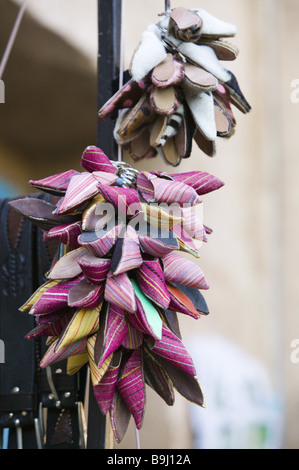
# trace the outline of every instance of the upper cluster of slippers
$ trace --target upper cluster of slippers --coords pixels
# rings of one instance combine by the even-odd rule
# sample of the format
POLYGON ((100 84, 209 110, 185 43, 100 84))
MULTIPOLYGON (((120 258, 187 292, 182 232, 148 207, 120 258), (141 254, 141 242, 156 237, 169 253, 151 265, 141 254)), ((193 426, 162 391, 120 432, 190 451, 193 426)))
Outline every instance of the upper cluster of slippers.
POLYGON ((158 24, 151 24, 144 32, 131 60, 128 80, 101 108, 98 115, 100 120, 111 118, 115 120, 114 136, 117 143, 125 149, 134 160, 161 155, 166 162, 173 166, 179 165, 183 158, 189 158, 194 141, 206 155, 213 157, 217 152, 217 137, 229 137, 233 135, 236 125, 233 106, 243 113, 248 113, 251 108, 240 88, 235 75, 222 65, 221 61, 234 61, 238 55, 238 49, 226 39, 235 36, 237 31, 234 25, 220 20, 202 9, 188 9, 180 7, 163 14, 158 24))

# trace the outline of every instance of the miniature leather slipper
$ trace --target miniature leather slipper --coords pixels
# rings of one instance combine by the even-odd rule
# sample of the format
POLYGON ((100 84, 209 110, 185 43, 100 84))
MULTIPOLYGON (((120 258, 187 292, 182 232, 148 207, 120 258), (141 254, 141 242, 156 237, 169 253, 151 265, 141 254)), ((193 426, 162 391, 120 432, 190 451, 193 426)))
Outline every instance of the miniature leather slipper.
POLYGON ((142 96, 143 95, 145 86, 143 82, 140 84, 132 79, 127 83, 110 98, 98 112, 98 119, 103 120, 110 118, 115 118, 117 113, 120 109, 129 108, 133 108, 137 103, 142 96))
POLYGON ((175 58, 172 54, 168 53, 164 61, 156 67, 154 69, 152 73, 151 78, 152 82, 155 86, 163 88, 180 83, 184 76, 184 67, 183 63, 175 58))
POLYGON ((232 44, 219 39, 210 40, 201 38, 200 43, 201 45, 205 45, 213 49, 218 59, 218 60, 227 61, 232 61, 236 60, 239 53, 239 49, 235 46, 232 44))
POLYGON ((185 87, 193 88, 194 92, 209 91, 214 91, 218 86, 218 81, 215 76, 203 69, 203 68, 186 63, 184 69, 185 67, 185 76, 182 82, 183 89, 185 87))
POLYGON ((151 128, 150 135, 150 144, 151 146, 156 148, 160 146, 164 135, 165 135, 167 127, 168 121, 168 117, 166 116, 159 116, 151 128))
POLYGON ((231 122, 229 116, 225 114, 221 107, 216 104, 214 104, 215 121, 216 123, 217 135, 220 137, 227 137, 231 134, 233 127, 231 122))
POLYGON ((179 165, 181 162, 182 158, 176 145, 175 137, 171 137, 173 138, 168 139, 164 145, 163 147, 158 147, 158 152, 167 164, 169 164, 175 167, 179 165))
POLYGON ((208 140, 202 133, 199 129, 196 129, 193 138, 198 147, 208 156, 213 158, 216 154, 217 147, 216 142, 216 140, 208 140))
POLYGON ((152 158, 156 156, 157 152, 155 148, 150 144, 152 125, 147 125, 149 126, 144 127, 136 137, 127 144, 126 149, 133 160, 136 161, 143 159, 152 158))
POLYGON ((150 106, 147 94, 144 94, 137 104, 133 109, 128 111, 123 117, 122 115, 122 120, 118 129, 117 133, 121 142, 125 142, 131 139, 146 125, 153 122, 155 119, 155 114, 150 106))
POLYGON ((238 82, 236 77, 235 76, 231 71, 227 71, 229 75, 230 79, 225 83, 226 88, 229 90, 230 94, 230 99, 232 103, 233 104, 243 113, 245 114, 251 111, 251 107, 245 97, 241 90, 238 82))
POLYGON ((174 113, 178 109, 180 102, 178 98, 178 94, 174 86, 170 86, 166 88, 161 88, 154 86, 150 94, 150 103, 152 110, 156 113, 160 115, 164 115, 168 116, 174 113))
POLYGON ((179 7, 172 10, 170 14, 169 27, 169 31, 178 39, 184 41, 193 42, 197 41, 200 37, 203 26, 203 21, 201 17, 195 12, 191 10, 181 7, 179 7))
POLYGON ((224 85, 220 84, 219 84, 218 88, 213 92, 214 100, 216 104, 218 104, 226 115, 228 115, 234 128, 236 125, 236 120, 233 112, 231 107, 230 94, 228 90, 224 85))
POLYGON ((153 126, 151 132, 151 145, 154 147, 163 146, 169 138, 174 137, 178 132, 182 124, 183 118, 184 109, 183 105, 180 105, 176 112, 169 116, 163 116, 159 117, 153 126))

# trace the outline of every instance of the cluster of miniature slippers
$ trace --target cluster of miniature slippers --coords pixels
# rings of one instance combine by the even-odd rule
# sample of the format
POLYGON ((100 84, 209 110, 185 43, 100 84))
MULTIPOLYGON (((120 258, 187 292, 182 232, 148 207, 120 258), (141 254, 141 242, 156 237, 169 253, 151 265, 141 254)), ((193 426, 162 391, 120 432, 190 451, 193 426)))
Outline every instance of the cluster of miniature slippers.
POLYGON ((196 240, 206 241, 210 232, 193 209, 199 205, 205 195, 223 187, 222 181, 210 174, 200 171, 178 174, 159 172, 141 172, 135 175, 131 187, 125 187, 126 180, 123 167, 111 162, 99 148, 91 146, 84 151, 81 162, 84 172, 71 170, 30 183, 33 187, 51 195, 51 202, 30 197, 12 201, 9 205, 43 230, 45 242, 56 240, 58 249, 44 283, 19 310, 34 316, 37 326, 27 334, 27 339, 46 337, 47 351, 39 364, 43 369, 63 360, 67 361, 67 372, 71 375, 79 371, 85 364, 89 365, 96 399, 103 415, 109 414, 115 438, 119 442, 123 439, 132 415, 139 430, 142 426, 146 402, 146 386, 150 386, 168 405, 173 405, 176 390, 187 399, 204 407, 204 398, 193 362, 182 341, 178 315, 186 315, 196 320, 210 313, 203 294, 209 287, 206 277, 197 263, 184 254, 200 257, 196 240), (114 208, 109 219, 106 214, 107 202, 114 208), (177 203, 178 212, 174 214, 166 209, 177 203), (122 208, 119 202, 119 198, 126 203, 122 208), (134 211, 129 209, 134 203, 134 211))
POLYGON ((248 113, 251 108, 240 88, 236 76, 220 62, 236 60, 239 50, 226 39, 236 36, 236 26, 220 20, 201 9, 188 9, 179 7, 163 14, 159 23, 149 25, 133 55, 129 70, 129 76, 124 85, 103 105, 98 114, 100 120, 115 119, 114 137, 117 143, 135 160, 153 157, 160 154, 169 165, 176 166, 191 154, 193 142, 207 155, 213 157, 217 152, 217 137, 227 138, 233 135, 236 125, 233 106, 243 113, 248 113))

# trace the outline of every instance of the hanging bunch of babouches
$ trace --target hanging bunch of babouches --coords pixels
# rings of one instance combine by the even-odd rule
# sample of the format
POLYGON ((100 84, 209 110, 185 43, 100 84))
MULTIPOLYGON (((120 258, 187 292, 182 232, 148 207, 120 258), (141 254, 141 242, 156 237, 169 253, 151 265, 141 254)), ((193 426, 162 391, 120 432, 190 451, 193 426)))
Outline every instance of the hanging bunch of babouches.
POLYGON ((217 137, 228 138, 234 134, 236 123, 232 105, 245 114, 251 109, 241 90, 235 75, 223 65, 222 61, 234 61, 238 55, 238 49, 226 39, 236 34, 236 26, 222 21, 201 9, 189 10, 185 8, 177 8, 162 15, 160 23, 149 25, 133 55, 130 66, 130 77, 124 85, 99 111, 99 119, 104 120, 111 117, 116 120, 114 135, 116 141, 125 149, 134 160, 153 157, 159 154, 168 163, 174 166, 179 165, 182 159, 190 157, 194 141, 207 156, 215 156, 217 149, 217 137))
MULTIPOLYGON (((46 337, 48 350, 40 362, 43 369, 58 361, 66 360, 68 374, 76 374, 85 364, 89 365, 95 398, 103 414, 109 414, 115 438, 119 442, 123 439, 132 415, 139 430, 142 426, 146 401, 146 385, 155 390, 168 405, 173 405, 176 391, 192 402, 204 407, 204 398, 193 362, 182 341, 179 324, 179 315, 186 315, 196 320, 210 313, 202 292, 210 287, 198 263, 201 242, 206 242, 211 230, 202 223, 198 209, 207 194, 222 187, 224 182, 205 172, 176 173, 157 171, 137 171, 123 163, 110 160, 99 147, 89 145, 83 153, 81 161, 83 172, 72 170, 29 183, 34 187, 52 195, 52 202, 29 198, 12 201, 11 206, 44 230, 45 240, 57 240, 59 249, 46 276, 47 280, 19 310, 35 316, 37 326, 27 334, 28 338, 46 337)), ((151 25, 144 34, 132 60, 130 81, 99 111, 100 118, 116 117, 115 135, 119 144, 127 146, 136 158, 136 148, 147 151, 137 157, 153 155, 161 149, 171 167, 190 154, 192 137, 209 154, 214 154, 217 135, 231 135, 236 123, 230 105, 235 104, 243 111, 249 111, 249 106, 242 94, 233 75, 220 65, 219 59, 233 59, 236 55, 235 49, 219 38, 235 35, 235 28, 214 18, 204 11, 178 8, 162 16, 158 25, 151 25)))

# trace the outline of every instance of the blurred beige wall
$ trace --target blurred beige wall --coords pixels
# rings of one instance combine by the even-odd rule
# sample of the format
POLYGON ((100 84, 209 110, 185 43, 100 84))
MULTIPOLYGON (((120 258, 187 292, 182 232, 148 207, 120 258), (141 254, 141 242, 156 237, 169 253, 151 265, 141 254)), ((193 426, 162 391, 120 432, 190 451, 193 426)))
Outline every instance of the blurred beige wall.
MULTIPOLYGON (((190 318, 180 318, 185 342, 197 330, 200 335, 216 334, 227 339, 263 364, 269 373, 274 389, 283 399, 285 407, 284 447, 298 449, 299 429, 299 365, 291 363, 291 341, 299 337, 299 304, 297 268, 299 256, 298 231, 298 130, 299 104, 291 101, 291 82, 299 77, 297 54, 299 35, 297 24, 299 5, 296 0, 200 0, 188 0, 183 6, 204 8, 216 16, 238 26, 238 35, 233 41, 240 49, 240 55, 231 67, 253 109, 247 117, 236 111, 237 133, 229 140, 219 140, 217 156, 211 160, 194 147, 192 157, 184 162, 177 171, 201 170, 210 172, 224 181, 226 185, 217 193, 206 196, 204 200, 204 222, 213 228, 214 232, 207 245, 203 246, 200 263, 212 287, 206 296, 211 312, 211 316, 195 323, 190 318)), ((31 0, 30 5, 37 18, 67 39, 68 43, 87 55, 86 69, 94 77, 96 46, 96 0, 31 0)), ((188 417, 188 404, 178 395, 174 408, 167 408, 161 400, 149 391, 144 427, 140 434, 141 445, 145 448, 191 448, 192 434, 188 417)), ((125 0, 125 59, 127 65, 142 33, 149 23, 156 22, 158 13, 163 12, 164 2, 159 0, 149 1, 125 0)), ((133 164, 140 169, 168 169, 159 159, 133 164)), ((81 147, 79 141, 70 151, 67 161, 59 161, 59 168, 80 157, 81 147)), ((120 447, 134 447, 136 442, 132 425, 130 431, 120 447)), ((84 93, 78 103, 76 121, 80 120, 80 115, 84 100, 84 93)), ((93 113, 92 100, 97 94, 88 93, 88 112, 93 113)), ((7 155, 14 154, 6 141, 6 157, 2 167, 8 166, 7 155)), ((24 173, 27 179, 29 170, 25 168, 17 177, 19 182, 24 173)), ((93 134, 83 131, 82 139, 93 138, 93 134)), ((171 0, 172 7, 181 6, 182 2, 171 0)), ((67 77, 59 86, 68 88, 67 77)), ((56 125, 71 127, 71 123, 61 122, 56 125)), ((5 112, 1 109, 0 119, 5 119, 5 112)), ((51 123, 55 136, 55 119, 51 123)), ((15 150, 21 158, 21 149, 15 150)), ((35 167, 31 161, 30 172, 35 167)), ((47 171, 44 164, 40 171, 47 171)), ((14 137, 18 140, 18 128, 14 137)), ((86 141, 86 146, 95 142, 86 141)), ((96 119, 96 112, 90 117, 96 119)), ((66 132, 69 139, 72 132, 66 132)))

